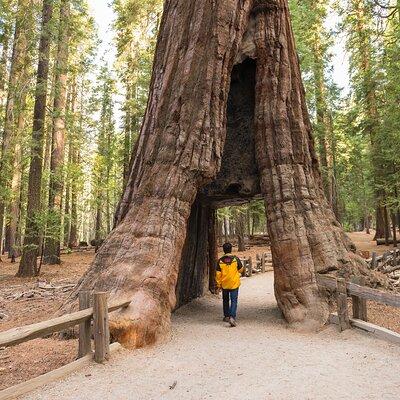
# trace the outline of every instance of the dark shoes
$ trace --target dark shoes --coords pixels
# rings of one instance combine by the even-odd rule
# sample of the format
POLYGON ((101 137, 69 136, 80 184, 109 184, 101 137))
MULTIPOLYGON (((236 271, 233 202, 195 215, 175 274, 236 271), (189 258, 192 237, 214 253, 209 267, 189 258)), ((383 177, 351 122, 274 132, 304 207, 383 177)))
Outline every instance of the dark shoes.
POLYGON ((224 317, 223 320, 223 322, 227 322, 229 323, 231 327, 236 327, 237 325, 237 324, 236 320, 232 317, 224 317))
POLYGON ((232 327, 236 327, 237 325, 236 320, 232 317, 229 318, 229 322, 231 326, 232 327))

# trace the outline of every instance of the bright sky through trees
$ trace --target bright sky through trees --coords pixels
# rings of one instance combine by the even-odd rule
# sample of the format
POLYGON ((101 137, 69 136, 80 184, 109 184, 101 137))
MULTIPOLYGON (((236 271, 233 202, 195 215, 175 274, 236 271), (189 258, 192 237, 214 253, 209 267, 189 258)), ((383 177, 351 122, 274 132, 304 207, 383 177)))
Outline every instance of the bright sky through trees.
MULTIPOLYGON (((99 37, 102 42, 99 51, 99 58, 103 57, 109 64, 111 66, 115 58, 115 49, 113 42, 114 33, 112 29, 112 23, 115 17, 113 10, 109 3, 109 0, 89 0, 89 4, 94 17, 98 26, 98 31, 99 37)), ((343 94, 347 94, 349 85, 348 68, 348 57, 344 49, 344 38, 340 36, 335 36, 335 43, 332 50, 334 52, 333 63, 333 79, 338 86, 345 89, 343 94)), ((338 19, 337 15, 331 14, 328 18, 326 26, 331 30, 334 29, 338 19)))

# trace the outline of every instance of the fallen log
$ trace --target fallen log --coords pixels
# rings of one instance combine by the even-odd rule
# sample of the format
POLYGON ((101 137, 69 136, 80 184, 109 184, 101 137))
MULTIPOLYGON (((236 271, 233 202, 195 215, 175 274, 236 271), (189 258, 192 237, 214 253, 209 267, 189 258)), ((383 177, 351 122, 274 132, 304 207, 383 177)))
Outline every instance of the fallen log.
POLYGON ((391 238, 388 239, 387 244, 385 238, 377 238, 376 241, 377 245, 393 244, 393 239, 391 238))

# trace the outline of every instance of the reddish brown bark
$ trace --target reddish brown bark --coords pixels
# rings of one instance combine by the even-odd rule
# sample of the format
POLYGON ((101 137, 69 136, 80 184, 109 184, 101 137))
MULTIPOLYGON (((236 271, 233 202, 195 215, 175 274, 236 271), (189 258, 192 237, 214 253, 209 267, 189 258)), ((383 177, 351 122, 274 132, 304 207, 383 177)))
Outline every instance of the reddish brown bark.
MULTIPOLYGON (((19 0, 17 3, 17 16, 15 24, 11 59, 7 90, 7 96, 4 113, 4 122, 2 136, 0 158, 0 258, 3 242, 3 229, 6 213, 6 209, 13 199, 10 198, 10 182, 16 183, 13 172, 13 167, 15 160, 14 155, 19 145, 18 129, 23 119, 22 113, 25 106, 26 90, 26 75, 28 56, 28 37, 27 32, 32 26, 32 20, 29 16, 29 12, 31 4, 30 0, 19 0)), ((4 81, 2 85, 4 89, 4 81)))
POLYGON ((166 2, 156 52, 148 106, 126 190, 116 216, 117 225, 100 249, 92 266, 73 295, 74 300, 79 289, 84 287, 111 290, 114 297, 130 295, 133 300, 132 306, 119 315, 113 326, 113 334, 118 340, 133 346, 139 346, 153 342, 169 329, 170 313, 176 304, 175 291, 180 257, 184 243, 187 223, 198 189, 216 175, 223 147, 226 104, 230 79, 230 73, 241 38, 245 30, 251 1, 224 0, 219 2, 170 0, 166 2), (98 275, 101 270, 105 279, 99 280, 98 275), (119 281, 123 274, 124 282, 119 281))
MULTIPOLYGON (((266 201, 266 211, 274 261, 277 301, 287 320, 301 327, 317 328, 324 324, 328 316, 327 300, 318 292, 314 273, 340 269, 346 274, 365 269, 362 261, 350 252, 350 244, 325 200, 311 133, 286 1, 213 0, 167 0, 159 35, 147 112, 134 155, 126 189, 116 215, 116 226, 100 249, 93 263, 61 311, 69 310, 76 305, 77 293, 82 289, 109 290, 112 298, 125 297, 132 299, 131 307, 112 316, 112 331, 114 338, 129 346, 140 346, 154 342, 168 331, 171 310, 176 306, 176 289, 184 301, 201 294, 206 268, 203 261, 215 254, 215 245, 206 246, 203 242, 211 237, 206 209, 228 201, 242 201, 261 193, 266 201), (229 111, 245 122, 235 131, 235 123, 227 129, 227 105, 232 71, 235 63, 244 65, 235 69, 235 77, 231 83, 238 89, 245 80, 249 86, 246 94, 231 87, 229 111), (246 147, 238 149, 247 157, 245 162, 232 162, 236 139, 246 147), (243 61, 247 57, 257 58, 256 62, 243 61)), ((231 114, 228 120, 235 121, 231 114)))
POLYGON ((46 239, 44 251, 44 263, 49 264, 60 264, 60 249, 61 245, 60 241, 62 225, 61 221, 62 207, 65 147, 65 121, 68 67, 68 61, 69 21, 70 5, 69 0, 62 0, 60 8, 59 33, 56 66, 55 91, 53 113, 52 148, 50 166, 49 205, 49 209, 52 214, 52 220, 51 235, 46 239))
POLYGON ((31 157, 29 173, 27 214, 26 227, 23 252, 17 276, 33 276, 38 273, 37 264, 37 258, 39 250, 39 243, 40 227, 37 221, 37 213, 40 212, 41 200, 42 163, 44 128, 46 110, 47 86, 49 67, 50 36, 49 32, 53 4, 52 0, 44 0, 42 12, 42 23, 39 47, 39 57, 35 98, 32 139, 31 157))

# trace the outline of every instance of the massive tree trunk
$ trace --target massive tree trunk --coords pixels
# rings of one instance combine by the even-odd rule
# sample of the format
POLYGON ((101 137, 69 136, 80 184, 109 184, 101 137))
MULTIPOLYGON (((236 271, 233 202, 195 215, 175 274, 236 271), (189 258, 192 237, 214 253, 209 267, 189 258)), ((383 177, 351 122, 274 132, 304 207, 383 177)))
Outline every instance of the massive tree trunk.
POLYGON ((17 276, 33 276, 38 273, 37 264, 37 256, 39 251, 40 233, 41 229, 37 219, 37 215, 41 209, 42 160, 44 131, 46 110, 47 86, 49 67, 50 33, 50 24, 53 8, 53 0, 44 0, 42 12, 42 22, 39 47, 39 60, 38 64, 33 121, 33 126, 28 188, 28 199, 26 225, 23 252, 18 271, 17 276))
MULTIPOLYGON (((140 136, 137 143, 126 188, 116 214, 115 227, 100 249, 91 267, 83 277, 62 310, 66 311, 76 307, 77 293, 82 289, 108 290, 113 298, 132 298, 131 306, 113 315, 111 325, 113 337, 128 346, 140 346, 154 342, 168 331, 171 313, 177 302, 176 291, 180 302, 201 294, 207 268, 204 263, 207 258, 215 258, 215 245, 205 246, 206 226, 212 225, 207 211, 228 201, 242 201, 261 194, 265 199, 269 233, 271 237, 277 302, 287 320, 301 327, 318 328, 328 319, 328 304, 317 288, 315 273, 341 269, 347 274, 366 270, 361 260, 350 251, 350 244, 325 200, 311 133, 286 1, 213 0, 166 0, 156 52, 149 101, 140 136), (232 82, 227 125, 227 107, 233 64, 238 64, 232 82), (240 90, 243 83, 248 90, 240 90), (241 124, 232 124, 235 119, 241 124)), ((213 271, 213 263, 210 259, 208 271, 213 271)))

